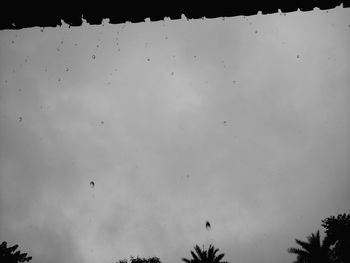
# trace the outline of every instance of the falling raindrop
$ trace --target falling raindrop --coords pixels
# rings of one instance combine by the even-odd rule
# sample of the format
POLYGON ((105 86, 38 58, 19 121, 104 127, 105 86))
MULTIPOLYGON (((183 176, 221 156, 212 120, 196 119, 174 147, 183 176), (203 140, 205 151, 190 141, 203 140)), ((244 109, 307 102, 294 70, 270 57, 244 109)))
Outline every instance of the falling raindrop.
POLYGON ((209 231, 211 229, 211 225, 210 225, 209 221, 206 221, 206 229, 209 231))
POLYGON ((92 59, 95 59, 97 57, 94 55, 92 55, 92 59))
POLYGON ((94 188, 95 184, 92 180, 90 183, 90 187, 93 188, 94 188))

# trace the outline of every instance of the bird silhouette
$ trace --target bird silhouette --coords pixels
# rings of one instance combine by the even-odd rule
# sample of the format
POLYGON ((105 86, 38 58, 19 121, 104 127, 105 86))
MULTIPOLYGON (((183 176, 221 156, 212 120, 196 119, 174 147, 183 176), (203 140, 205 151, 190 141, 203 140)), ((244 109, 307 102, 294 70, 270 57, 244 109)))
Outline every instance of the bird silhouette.
POLYGON ((206 229, 209 230, 210 230, 211 226, 209 222, 210 221, 206 221, 206 229))

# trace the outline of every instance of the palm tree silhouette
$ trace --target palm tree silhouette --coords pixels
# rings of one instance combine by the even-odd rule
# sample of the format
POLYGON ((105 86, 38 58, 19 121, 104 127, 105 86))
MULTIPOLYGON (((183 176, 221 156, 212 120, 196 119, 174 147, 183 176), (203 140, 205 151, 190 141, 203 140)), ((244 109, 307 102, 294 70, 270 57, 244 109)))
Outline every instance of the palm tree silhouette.
POLYGON ((225 261, 221 261, 225 254, 223 253, 216 255, 216 254, 219 250, 220 249, 215 249, 213 245, 210 245, 208 250, 202 249, 197 245, 194 248, 195 252, 191 250, 192 259, 182 258, 182 262, 183 261, 187 263, 229 263, 225 261))
POLYGON ((329 251, 330 251, 328 242, 323 241, 321 243, 319 231, 317 231, 316 234, 311 233, 311 235, 307 237, 307 242, 302 241, 295 238, 295 242, 302 248, 289 248, 287 251, 290 253, 297 254, 297 259, 293 262, 296 263, 328 263, 330 262, 329 255, 329 251))

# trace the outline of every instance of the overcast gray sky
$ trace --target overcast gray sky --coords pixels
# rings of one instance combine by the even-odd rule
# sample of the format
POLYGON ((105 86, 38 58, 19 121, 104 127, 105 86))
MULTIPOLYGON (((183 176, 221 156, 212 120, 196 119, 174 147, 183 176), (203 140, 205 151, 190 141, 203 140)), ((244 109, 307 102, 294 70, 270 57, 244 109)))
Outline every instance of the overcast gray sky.
POLYGON ((291 262, 296 258, 285 251, 294 244, 294 238, 303 239, 321 227, 321 220, 329 216, 350 211, 350 9, 340 7, 327 11, 314 11, 226 18, 187 20, 171 20, 113 25, 106 21, 101 25, 84 24, 80 27, 33 28, 0 31, 0 237, 33 256, 32 263, 111 263, 128 256, 157 256, 165 263, 179 263, 181 258, 190 256, 190 250, 196 244, 208 246, 211 242, 223 252, 230 263, 270 263, 291 262), (210 232, 204 227, 207 220, 212 224, 210 232), (95 181, 95 187, 90 188, 90 181, 95 181))

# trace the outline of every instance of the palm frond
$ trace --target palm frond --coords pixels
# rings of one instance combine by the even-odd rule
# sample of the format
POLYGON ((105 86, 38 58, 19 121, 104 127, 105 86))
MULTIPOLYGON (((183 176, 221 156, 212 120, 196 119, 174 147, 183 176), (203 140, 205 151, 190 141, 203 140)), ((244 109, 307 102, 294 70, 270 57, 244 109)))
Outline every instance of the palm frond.
POLYGON ((310 251, 310 244, 306 242, 302 241, 298 239, 295 239, 295 242, 305 250, 308 251, 310 251))
POLYGON ((214 259, 213 263, 220 263, 221 262, 222 263, 221 260, 225 255, 223 252, 222 254, 220 254, 214 258, 214 259))
POLYGON ((288 248, 287 252, 288 251, 290 253, 296 254, 299 255, 306 257, 308 257, 310 255, 309 252, 306 251, 298 248, 288 248))
POLYGON ((185 258, 181 258, 181 260, 187 263, 192 263, 192 260, 185 258))

